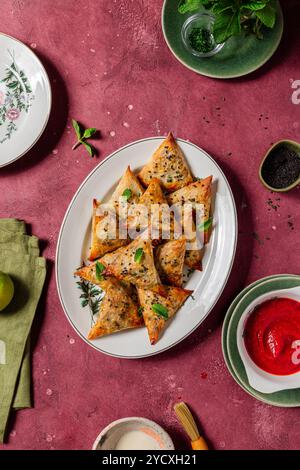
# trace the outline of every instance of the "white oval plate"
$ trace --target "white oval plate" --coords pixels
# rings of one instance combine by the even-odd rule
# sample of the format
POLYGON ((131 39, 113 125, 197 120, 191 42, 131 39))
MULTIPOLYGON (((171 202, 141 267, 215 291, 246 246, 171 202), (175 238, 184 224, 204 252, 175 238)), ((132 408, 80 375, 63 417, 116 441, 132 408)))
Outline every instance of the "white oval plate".
POLYGON ((91 172, 79 188, 70 204, 62 224, 58 241, 56 257, 56 276, 58 292, 65 314, 78 334, 90 345, 99 351, 113 356, 127 358, 139 358, 154 355, 170 348, 181 341, 197 328, 214 306, 224 288, 232 266, 236 247, 237 233, 237 220, 235 204, 230 187, 222 171, 213 159, 204 151, 195 145, 181 139, 177 139, 186 157, 193 174, 198 177, 213 175, 215 199, 214 204, 214 228, 210 242, 207 246, 203 262, 203 272, 194 272, 190 277, 185 287, 194 290, 193 297, 189 298, 167 327, 156 345, 150 346, 146 328, 125 331, 91 341, 86 339, 91 323, 89 312, 81 307, 79 299, 80 294, 73 273, 85 258, 89 247, 93 198, 104 199, 113 189, 129 164, 134 172, 143 166, 163 140, 162 136, 140 140, 129 144, 110 155, 91 172))
MULTIPOLYGON (((255 308, 260 304, 268 300, 278 297, 287 297, 295 300, 300 301, 300 287, 294 287, 268 292, 256 298, 247 308, 242 314, 238 324, 237 333, 237 344, 240 356, 245 368, 250 386, 259 392, 268 394, 283 390, 299 388, 300 386, 300 372, 289 375, 276 375, 266 372, 256 365, 249 355, 244 342, 244 332, 247 321, 255 308)), ((235 311, 239 308, 240 302, 236 307, 235 311)))
POLYGON ((32 50, 16 39, 1 33, 0 38, 0 168, 6 166, 24 155, 37 141, 42 134, 48 122, 51 108, 51 86, 46 72, 40 61, 32 50))

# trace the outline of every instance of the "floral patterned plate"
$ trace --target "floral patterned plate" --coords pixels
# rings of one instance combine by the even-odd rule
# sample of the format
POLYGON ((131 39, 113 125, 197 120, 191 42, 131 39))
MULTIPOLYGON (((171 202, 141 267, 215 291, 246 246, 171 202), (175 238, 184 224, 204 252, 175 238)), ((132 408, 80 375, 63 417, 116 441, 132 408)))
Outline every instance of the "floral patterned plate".
POLYGON ((50 114, 51 104, 51 91, 49 79, 43 66, 37 57, 29 48, 19 41, 1 33, 0 38, 0 167, 5 166, 23 156, 37 141, 45 129, 50 114))

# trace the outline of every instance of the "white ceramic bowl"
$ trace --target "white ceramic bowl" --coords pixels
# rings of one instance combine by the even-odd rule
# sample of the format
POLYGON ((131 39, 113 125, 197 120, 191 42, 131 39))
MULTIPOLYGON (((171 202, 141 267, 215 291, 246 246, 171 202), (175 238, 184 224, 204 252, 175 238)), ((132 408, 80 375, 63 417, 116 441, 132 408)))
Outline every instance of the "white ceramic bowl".
POLYGON ((273 393, 282 390, 293 389, 300 388, 300 372, 290 375, 274 375, 264 371, 256 365, 248 354, 243 337, 246 323, 249 317, 252 313, 255 307, 264 302, 273 298, 280 297, 290 298, 295 300, 300 301, 300 287, 285 289, 273 291, 262 295, 256 298, 243 313, 238 324, 237 333, 237 344, 240 356, 244 365, 250 386, 262 393, 273 393))
MULTIPOLYGON (((115 450, 116 447, 121 438, 127 433, 134 431, 140 431, 153 441, 153 445, 154 449, 148 449, 151 450, 174 450, 174 445, 168 433, 163 428, 153 421, 140 417, 129 417, 114 421, 102 430, 102 431, 96 439, 91 450, 115 450)), ((129 450, 141 450, 138 446, 133 449, 132 446, 129 450)))

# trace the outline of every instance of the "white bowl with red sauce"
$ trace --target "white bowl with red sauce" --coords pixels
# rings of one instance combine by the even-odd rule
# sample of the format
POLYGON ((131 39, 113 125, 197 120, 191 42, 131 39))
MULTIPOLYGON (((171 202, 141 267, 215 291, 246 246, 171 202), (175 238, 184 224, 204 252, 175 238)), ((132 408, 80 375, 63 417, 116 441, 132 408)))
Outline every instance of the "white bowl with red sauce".
POLYGON ((244 365, 250 386, 262 393, 272 393, 283 390, 300 388, 300 287, 269 292, 258 297, 251 303, 243 313, 239 321, 237 331, 237 344, 240 356, 244 365))

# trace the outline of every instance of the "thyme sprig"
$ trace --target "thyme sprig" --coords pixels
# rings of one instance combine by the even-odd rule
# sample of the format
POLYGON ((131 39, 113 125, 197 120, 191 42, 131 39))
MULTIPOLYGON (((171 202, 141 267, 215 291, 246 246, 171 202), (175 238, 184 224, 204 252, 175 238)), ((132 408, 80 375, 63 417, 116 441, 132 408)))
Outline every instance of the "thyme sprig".
POLYGON ((91 325, 95 324, 95 317, 99 312, 100 305, 102 300, 104 296, 104 291, 100 288, 81 278, 81 280, 76 282, 77 286, 81 291, 80 300, 81 298, 81 306, 84 308, 88 306, 91 316, 91 325))

